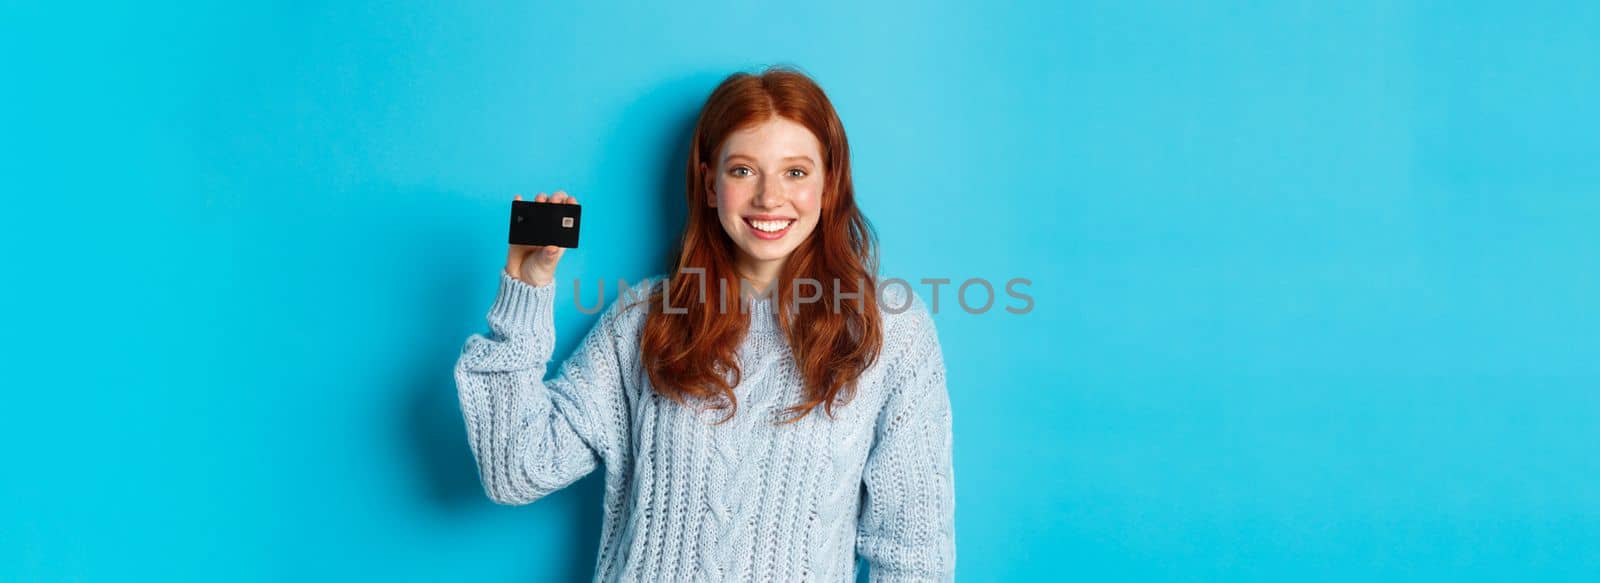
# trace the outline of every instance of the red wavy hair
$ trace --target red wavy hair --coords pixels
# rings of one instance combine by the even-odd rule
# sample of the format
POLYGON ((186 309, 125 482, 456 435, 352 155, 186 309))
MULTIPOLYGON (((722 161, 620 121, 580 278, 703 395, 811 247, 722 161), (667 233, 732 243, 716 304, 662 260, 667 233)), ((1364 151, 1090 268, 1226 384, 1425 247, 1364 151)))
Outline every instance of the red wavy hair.
POLYGON ((808 128, 821 144, 825 180, 818 226, 789 256, 771 293, 775 311, 804 383, 803 401, 784 409, 787 424, 801 420, 821 403, 831 419, 835 407, 852 401, 860 375, 877 360, 883 342, 876 290, 878 262, 875 231, 856 205, 851 177, 849 147, 841 121, 822 88, 805 74, 788 66, 774 66, 758 74, 739 72, 725 78, 703 104, 692 136, 687 163, 687 219, 667 286, 649 296, 649 305, 686 306, 686 314, 651 309, 641 333, 641 358, 655 391, 683 405, 693 400, 714 410, 728 410, 719 424, 733 418, 739 405, 734 391, 742 376, 735 351, 748 330, 749 318, 730 297, 730 309, 720 310, 715 290, 728 290, 737 296, 741 281, 734 268, 737 249, 706 200, 708 182, 702 164, 715 174, 721 147, 731 133, 781 116, 808 128), (791 304, 796 278, 810 278, 822 284, 824 301, 791 304), (831 292, 836 280, 841 293, 859 293, 860 300, 841 300, 835 312, 831 292), (704 269, 704 278, 687 271, 688 267, 704 269))

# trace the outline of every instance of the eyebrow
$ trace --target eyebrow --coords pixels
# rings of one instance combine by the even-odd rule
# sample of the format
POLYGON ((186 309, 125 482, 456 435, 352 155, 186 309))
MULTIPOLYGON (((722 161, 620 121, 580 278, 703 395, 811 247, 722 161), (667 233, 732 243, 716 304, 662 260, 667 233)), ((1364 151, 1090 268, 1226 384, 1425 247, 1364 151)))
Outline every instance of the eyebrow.
MULTIPOLYGON (((803 160, 815 164, 816 162, 808 156, 794 155, 796 156, 789 156, 782 159, 783 160, 803 160)), ((752 157, 744 154, 730 154, 726 160, 731 161, 736 158, 740 158, 752 161, 756 160, 752 157)))

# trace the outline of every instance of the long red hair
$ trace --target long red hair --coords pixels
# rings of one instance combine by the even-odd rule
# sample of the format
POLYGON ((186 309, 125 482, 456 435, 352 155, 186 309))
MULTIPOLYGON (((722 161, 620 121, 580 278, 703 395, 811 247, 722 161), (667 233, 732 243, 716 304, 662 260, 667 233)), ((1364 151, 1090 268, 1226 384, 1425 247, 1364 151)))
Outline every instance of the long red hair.
POLYGON ((701 110, 692 136, 687 163, 687 220, 666 286, 649 297, 651 306, 686 307, 686 314, 651 309, 641 333, 641 357, 655 391, 683 405, 692 400, 716 410, 728 410, 723 423, 736 415, 738 403, 734 390, 742 378, 736 351, 749 326, 749 316, 739 309, 740 278, 734 268, 737 249, 707 202, 707 172, 718 172, 720 147, 731 133, 780 116, 808 128, 821 144, 825 182, 818 226, 790 255, 771 291, 774 310, 804 384, 802 401, 785 409, 785 424, 801 420, 821 403, 829 416, 854 397, 857 380, 877 358, 883 341, 878 307, 876 234, 855 203, 846 135, 838 115, 822 89, 803 72, 781 65, 755 74, 740 72, 729 76, 711 93, 701 110), (791 304, 796 278, 809 278, 823 285, 823 301, 791 304), (861 295, 840 300, 835 312, 832 292, 836 280, 840 292, 861 295), (717 290, 732 291, 731 309, 721 309, 717 290), (684 269, 704 269, 704 279, 684 269))

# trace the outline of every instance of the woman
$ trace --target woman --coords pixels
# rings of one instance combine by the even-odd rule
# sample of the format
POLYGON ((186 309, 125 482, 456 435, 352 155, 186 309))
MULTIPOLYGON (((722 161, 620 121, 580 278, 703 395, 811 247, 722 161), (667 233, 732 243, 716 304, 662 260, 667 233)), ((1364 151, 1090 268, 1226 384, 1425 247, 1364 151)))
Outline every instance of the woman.
MULTIPOLYGON (((488 496, 501 504, 528 504, 583 477, 603 463, 606 473, 604 520, 595 580, 854 581, 856 553, 866 559, 873 581, 953 579, 954 539, 951 416, 940 346, 930 314, 907 286, 877 289, 875 241, 869 224, 855 205, 845 132, 829 100, 814 82, 796 70, 777 66, 758 75, 735 73, 717 86, 700 112, 688 159, 688 218, 673 271, 642 281, 611 305, 552 379, 543 381, 554 344, 555 269, 564 249, 512 246, 487 320, 492 333, 468 338, 454 372, 469 438, 488 496)), ((559 191, 534 200, 577 204, 576 198, 559 191)))

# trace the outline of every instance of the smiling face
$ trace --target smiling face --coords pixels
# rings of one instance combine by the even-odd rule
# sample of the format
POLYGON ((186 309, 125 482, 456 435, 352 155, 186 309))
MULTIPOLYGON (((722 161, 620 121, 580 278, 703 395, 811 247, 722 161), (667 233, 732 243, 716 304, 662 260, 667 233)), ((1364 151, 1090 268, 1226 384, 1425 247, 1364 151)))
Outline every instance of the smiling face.
POLYGON ((723 144, 714 169, 701 165, 707 181, 706 203, 716 209, 721 224, 738 249, 737 267, 759 289, 774 281, 788 257, 815 229, 819 219, 825 182, 820 142, 806 127, 782 117, 775 118, 730 134, 723 144))

